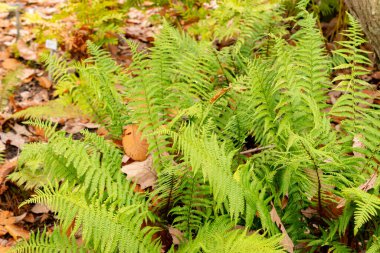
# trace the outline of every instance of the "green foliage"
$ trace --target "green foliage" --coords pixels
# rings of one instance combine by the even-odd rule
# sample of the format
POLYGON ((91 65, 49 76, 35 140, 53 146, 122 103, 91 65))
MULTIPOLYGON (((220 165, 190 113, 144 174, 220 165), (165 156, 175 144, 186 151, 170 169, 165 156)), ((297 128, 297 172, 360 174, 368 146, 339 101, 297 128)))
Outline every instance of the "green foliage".
POLYGON ((357 234, 358 230, 367 222, 371 219, 378 214, 378 210, 380 210, 380 201, 378 197, 372 194, 367 193, 361 190, 353 188, 354 189, 345 189, 344 192, 348 199, 352 199, 355 203, 357 207, 354 214, 355 222, 354 233, 357 234))
POLYGON ((15 10, 17 7, 15 7, 5 3, 0 3, 0 12, 7 12, 15 10))
POLYGON ((229 220, 224 217, 220 217, 212 223, 206 223, 198 233, 196 238, 183 246, 179 248, 178 252, 218 252, 234 252, 238 253, 249 252, 253 249, 259 252, 268 253, 285 252, 278 247, 279 237, 273 237, 267 240, 264 236, 254 233, 247 235, 247 230, 237 229, 233 229, 233 225, 229 220))
POLYGON ((70 43, 75 43, 75 39, 76 33, 82 29, 88 33, 86 36, 98 45, 109 44, 116 44, 118 40, 116 35, 122 32, 125 17, 129 6, 136 4, 138 4, 138 1, 128 1, 124 4, 119 4, 118 0, 71 0, 65 2, 61 7, 60 12, 54 15, 52 19, 47 19, 38 14, 26 14, 25 17, 36 26, 35 31, 38 40, 42 43, 47 39, 56 39, 60 42, 70 46, 70 43), (75 17, 75 27, 62 26, 61 20, 68 17, 75 17), (71 42, 66 40, 73 40, 71 42))
MULTIPOLYGON (((83 239, 86 241, 86 246, 95 251, 102 252, 114 252, 117 250, 120 252, 159 252, 160 244, 152 242, 152 236, 155 230, 149 227, 142 227, 142 222, 147 219, 148 214, 147 205, 144 206, 141 197, 138 203, 134 197, 128 198, 127 192, 124 192, 127 198, 114 200, 115 195, 108 198, 103 199, 97 196, 86 198, 85 193, 81 188, 76 188, 66 182, 60 186, 46 187, 42 190, 36 190, 36 195, 24 203, 42 203, 50 207, 54 211, 59 210, 58 217, 61 221, 64 229, 69 227, 75 219, 74 234, 81 226, 83 239)), ((132 195, 131 189, 129 195, 132 195)))
POLYGON ((119 170, 121 163, 121 158, 120 151, 111 144, 96 135, 87 131, 83 131, 84 138, 83 141, 76 141, 69 137, 67 137, 65 132, 61 131, 55 132, 55 128, 50 126, 52 124, 46 124, 37 121, 31 124, 44 129, 46 135, 49 139, 49 143, 31 143, 22 154, 19 159, 20 166, 26 166, 28 170, 23 170, 21 174, 16 173, 12 176, 14 181, 27 182, 31 184, 27 179, 30 173, 34 174, 34 178, 42 174, 48 177, 42 183, 58 180, 62 178, 66 178, 81 184, 84 190, 90 195, 97 193, 103 196, 105 189, 108 189, 107 193, 112 194, 112 188, 109 188, 115 180, 120 179, 119 170), (29 172, 25 176, 24 172, 29 172))
POLYGON ((18 77, 23 70, 23 67, 19 67, 12 71, 9 71, 0 81, 0 109, 2 109, 6 105, 8 101, 8 97, 11 93, 16 84, 20 82, 21 81, 19 77, 18 77))
MULTIPOLYGON (((378 212, 380 205, 378 197, 380 182, 377 178, 380 134, 379 108, 369 100, 373 98, 363 91, 374 88, 360 78, 369 63, 366 53, 359 48, 363 41, 357 22, 350 16, 350 26, 344 34, 348 38, 335 53, 344 59, 340 65, 335 64, 324 49, 323 37, 316 27, 316 19, 306 11, 308 0, 298 3, 298 15, 292 19, 298 32, 289 35, 277 6, 261 5, 255 11, 251 5, 257 1, 224 1, 219 11, 226 12, 225 23, 233 17, 233 28, 220 37, 238 36, 236 43, 219 50, 210 42, 195 40, 165 23, 152 48, 140 52, 136 43, 128 42, 133 54, 133 62, 125 72, 111 60, 109 56, 93 44, 87 44, 92 57, 80 63, 70 63, 54 58, 47 59, 49 69, 58 83, 57 92, 62 105, 78 107, 95 121, 108 128, 114 139, 120 137, 122 126, 128 123, 137 123, 148 143, 158 177, 153 189, 147 189, 145 195, 133 192, 134 187, 119 173, 122 157, 120 150, 112 143, 95 134, 84 131, 82 140, 76 140, 51 124, 35 120, 29 123, 45 130, 49 142, 27 144, 19 159, 20 169, 10 177, 19 183, 36 189, 36 195, 25 203, 43 203, 51 207, 56 213, 64 232, 75 219, 74 231, 67 238, 61 235, 60 241, 70 241, 76 232, 85 240, 84 248, 98 252, 160 252, 162 237, 155 239, 157 230, 173 227, 181 231, 184 237, 177 249, 172 245, 169 252, 251 252, 253 248, 259 252, 284 252, 279 243, 288 250, 293 250, 292 244, 304 243, 306 251, 350 252, 342 237, 352 238, 361 250, 376 250, 378 231, 367 224, 379 222, 378 212), (332 88, 343 93, 333 105, 327 103, 328 93, 332 88), (331 81, 330 74, 334 65, 336 70, 346 70, 331 81), (253 26, 262 15, 271 22, 253 26), (259 147, 255 150, 243 151, 253 144, 259 147), (115 89, 115 84, 123 84, 123 91, 115 89)), ((42 246, 55 239, 42 233, 34 236, 30 247, 42 246)), ((22 115, 34 116, 32 108, 22 115)))
POLYGON ((24 252, 39 252, 43 253, 64 252, 66 253, 75 252, 81 253, 88 252, 87 248, 78 246, 74 237, 69 238, 64 234, 57 229, 55 229, 49 236, 46 230, 32 234, 29 240, 21 242, 11 249, 11 252, 19 253, 24 252))
POLYGON ((14 115, 13 117, 36 118, 44 118, 50 119, 58 116, 70 118, 81 114, 88 117, 92 120, 105 126, 113 136, 117 137, 121 136, 122 128, 126 123, 127 119, 127 109, 123 103, 122 99, 115 86, 125 81, 126 77, 121 68, 114 61, 110 59, 109 54, 101 49, 93 43, 88 42, 88 51, 93 56, 81 62, 72 62, 68 63, 62 58, 56 56, 48 57, 47 55, 42 58, 46 61, 46 66, 53 78, 57 82, 55 93, 60 99, 52 101, 45 105, 35 108, 29 108, 14 115))

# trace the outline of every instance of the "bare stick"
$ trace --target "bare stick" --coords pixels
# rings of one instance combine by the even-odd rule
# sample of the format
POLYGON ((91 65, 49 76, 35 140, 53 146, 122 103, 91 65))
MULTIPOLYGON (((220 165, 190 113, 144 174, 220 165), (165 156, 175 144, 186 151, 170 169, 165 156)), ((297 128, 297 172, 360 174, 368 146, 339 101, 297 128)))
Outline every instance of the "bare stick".
POLYGON ((240 152, 240 154, 245 154, 254 153, 267 149, 273 148, 276 146, 274 145, 267 145, 269 146, 259 147, 247 150, 240 152))

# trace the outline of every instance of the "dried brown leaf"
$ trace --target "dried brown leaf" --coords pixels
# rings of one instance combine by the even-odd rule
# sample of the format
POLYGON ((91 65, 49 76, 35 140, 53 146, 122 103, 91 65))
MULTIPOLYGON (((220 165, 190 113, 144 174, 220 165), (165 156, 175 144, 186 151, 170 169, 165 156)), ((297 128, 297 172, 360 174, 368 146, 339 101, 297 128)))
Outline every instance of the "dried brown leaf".
POLYGON ((301 213, 307 218, 311 218, 316 215, 318 214, 317 210, 311 207, 309 207, 303 210, 301 210, 301 213))
POLYGON ((28 231, 19 226, 13 224, 9 224, 4 226, 5 228, 11 236, 15 239, 21 238, 28 239, 29 237, 30 236, 28 231))
POLYGON ((30 60, 34 61, 37 60, 37 54, 35 50, 33 50, 27 46, 27 44, 21 39, 19 40, 18 40, 16 45, 19 52, 20 56, 26 60, 30 60))
POLYGON ((281 244, 288 252, 293 253, 294 251, 294 244, 293 242, 286 231, 286 230, 273 204, 274 203, 271 203, 272 207, 272 211, 271 209, 270 214, 272 220, 277 226, 279 228, 283 235, 283 240, 282 238, 281 244))
POLYGON ((30 211, 36 214, 47 213, 51 210, 45 205, 38 203, 34 205, 33 208, 32 207, 30 211))
POLYGON ((366 192, 374 187, 375 184, 377 180, 377 173, 375 172, 365 183, 359 186, 359 190, 360 189, 366 192))
POLYGON ((10 160, 5 162, 5 163, 0 166, 0 184, 2 184, 5 180, 9 173, 13 171, 16 167, 17 163, 17 158, 14 158, 10 160))
POLYGON ((152 167, 153 163, 153 159, 151 155, 149 155, 147 159, 145 161, 139 162, 134 162, 129 164, 122 167, 121 171, 127 174, 127 178, 140 185, 142 190, 143 189, 153 186, 157 178, 156 170, 155 172, 152 167))
POLYGON ((39 83, 40 86, 46 89, 50 89, 52 85, 52 82, 47 78, 43 76, 36 78, 39 83))
MULTIPOLYGON (((351 147, 356 148, 364 149, 363 148, 365 147, 362 141, 363 137, 363 135, 362 134, 358 134, 354 136, 353 141, 353 146, 351 147)), ((359 157, 365 157, 365 155, 359 152, 355 151, 353 151, 354 156, 359 157)))
POLYGON ((21 149, 25 142, 24 138, 19 134, 11 132, 6 132, 8 133, 0 133, 0 137, 1 141, 5 144, 7 143, 17 147, 21 149))
POLYGON ((11 58, 7 58, 9 59, 5 59, 2 64, 2 67, 7 70, 15 70, 21 66, 22 66, 22 63, 21 63, 15 59, 11 58))
POLYGON ((182 240, 183 242, 184 238, 183 233, 178 229, 171 226, 170 225, 168 230, 171 236, 172 236, 173 244, 175 245, 179 245, 182 240))

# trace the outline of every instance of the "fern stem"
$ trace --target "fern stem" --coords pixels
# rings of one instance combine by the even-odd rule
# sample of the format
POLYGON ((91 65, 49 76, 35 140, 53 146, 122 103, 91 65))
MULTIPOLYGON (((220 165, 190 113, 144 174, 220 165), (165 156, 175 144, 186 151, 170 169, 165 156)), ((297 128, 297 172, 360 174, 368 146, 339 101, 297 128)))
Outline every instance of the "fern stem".
POLYGON ((174 185, 174 173, 171 173, 170 185, 170 189, 168 197, 168 200, 165 207, 164 212, 165 218, 168 219, 168 216, 170 209, 171 202, 173 193, 174 185))
MULTIPOLYGON (((188 235, 188 239, 192 238, 191 237, 191 232, 190 219, 192 204, 189 205, 191 206, 188 206, 187 224, 188 235)), ((194 172, 192 179, 191 194, 190 199, 191 203, 192 203, 193 198, 194 194, 194 187, 195 183, 196 179, 195 181, 195 175, 196 175, 194 172)))
POLYGON ((229 81, 228 74, 227 76, 226 71, 221 62, 218 56, 215 48, 212 49, 214 50, 212 50, 215 56, 220 67, 225 78, 229 83, 229 85, 234 81, 230 80, 229 81))

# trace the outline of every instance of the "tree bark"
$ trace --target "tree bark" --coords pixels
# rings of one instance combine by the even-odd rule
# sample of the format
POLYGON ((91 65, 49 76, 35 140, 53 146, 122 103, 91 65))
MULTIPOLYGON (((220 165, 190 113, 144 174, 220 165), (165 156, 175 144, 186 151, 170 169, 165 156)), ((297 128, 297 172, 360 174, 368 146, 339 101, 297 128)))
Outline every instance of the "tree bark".
POLYGON ((362 28, 370 43, 373 47, 379 60, 380 57, 380 0, 345 0, 345 2, 348 7, 351 14, 356 18, 357 18, 360 23, 362 28))

